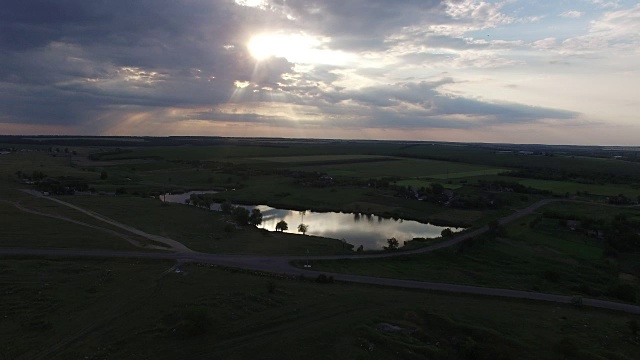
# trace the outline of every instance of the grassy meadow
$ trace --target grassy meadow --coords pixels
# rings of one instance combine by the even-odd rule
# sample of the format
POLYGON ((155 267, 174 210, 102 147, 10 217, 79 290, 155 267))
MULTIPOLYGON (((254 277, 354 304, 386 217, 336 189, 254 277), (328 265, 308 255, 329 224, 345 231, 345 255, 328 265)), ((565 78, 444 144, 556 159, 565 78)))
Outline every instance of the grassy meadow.
POLYGON ((547 359, 570 358, 595 359, 633 359, 637 353, 639 337, 630 330, 629 322, 640 319, 629 315, 542 303, 445 294, 338 283, 328 284, 272 277, 206 266, 182 265, 183 273, 175 273, 171 262, 127 260, 38 259, 4 259, 0 264, 0 282, 3 287, 0 315, 0 357, 8 359, 66 359, 75 358, 98 359, 173 359, 177 358, 278 359, 296 358, 317 359, 547 359))
MULTIPOLYGON (((639 298, 640 253, 611 251, 603 238, 569 228, 562 216, 611 223, 613 218, 640 222, 640 209, 604 205, 607 197, 622 194, 634 200, 639 194, 640 163, 584 156, 585 150, 551 149, 555 154, 524 155, 506 145, 274 139, 217 139, 32 137, 22 151, 0 156, 0 247, 139 250, 116 233, 142 243, 143 239, 59 204, 17 190, 36 187, 21 182, 18 174, 44 173, 49 181, 82 181, 95 195, 54 195, 60 199, 146 232, 175 239, 193 250, 214 253, 278 255, 326 255, 350 253, 339 240, 230 226, 230 219, 223 214, 180 204, 164 204, 151 196, 170 191, 218 189, 215 200, 286 208, 368 213, 427 222, 481 226, 546 197, 581 194, 581 198, 599 203, 555 203, 492 234, 428 254, 369 260, 314 261, 315 270, 585 296, 632 303, 639 298), (454 206, 449 198, 417 200, 413 189, 438 187, 438 183, 469 202, 454 206), (516 182, 531 188, 518 193, 485 184, 516 182), (316 183, 323 173, 334 178, 331 183, 316 183), (49 216, 20 211, 17 206, 49 216)), ((640 349, 636 316, 563 305, 339 283, 320 284, 312 279, 288 278, 202 265, 127 259, 63 259, 4 256, 0 262, 0 359, 252 359, 257 358, 302 359, 635 359, 640 349)))
POLYGON ((417 159, 397 159, 399 160, 375 164, 369 162, 365 163, 340 164, 332 165, 319 165, 311 167, 307 166, 298 167, 299 170, 314 171, 324 172, 332 176, 347 176, 365 178, 394 177, 408 177, 412 178, 421 177, 440 177, 446 179, 448 173, 453 177, 462 177, 470 175, 459 176, 462 174, 475 174, 479 172, 482 174, 489 172, 493 173, 495 170, 484 166, 435 160, 417 159))
POLYGON ((62 197, 61 199, 111 218, 122 223, 152 234, 170 238, 179 242, 193 250, 212 253, 283 255, 305 255, 308 249, 315 254, 324 255, 350 253, 339 240, 285 233, 277 233, 250 227, 240 228, 232 227, 231 231, 227 226, 229 220, 226 215, 200 208, 179 204, 166 204, 156 199, 127 196, 121 197, 106 197, 76 196, 74 197, 62 197), (134 218, 130 214, 137 214, 134 218))
MULTIPOLYGON (((602 240, 571 229, 557 220, 545 218, 538 214, 528 216, 505 227, 505 234, 498 236, 482 236, 455 247, 439 250, 432 253, 383 259, 366 259, 315 261, 313 266, 321 271, 358 274, 362 275, 493 287, 571 295, 575 294, 616 299, 616 291, 621 285, 632 293, 633 298, 640 299, 640 290, 638 280, 640 273, 640 253, 627 253, 616 258, 604 256, 605 245, 602 240)), ((593 205, 560 203, 551 205, 544 209, 580 216, 598 216, 608 220, 621 213, 629 214, 636 219, 640 216, 640 210, 593 205)))

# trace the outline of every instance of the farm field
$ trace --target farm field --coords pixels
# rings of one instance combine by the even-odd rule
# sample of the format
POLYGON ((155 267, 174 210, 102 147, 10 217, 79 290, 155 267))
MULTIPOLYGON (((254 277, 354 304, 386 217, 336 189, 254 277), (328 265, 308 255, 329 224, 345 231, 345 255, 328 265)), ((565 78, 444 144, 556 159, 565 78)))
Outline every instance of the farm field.
POLYGON ((393 160, 399 160, 400 158, 389 157, 373 155, 317 155, 297 156, 293 155, 291 156, 269 157, 259 157, 248 159, 251 160, 256 160, 280 163, 315 163, 341 161, 347 162, 352 161, 356 162, 360 161, 393 160))
POLYGON ((448 174, 453 174, 464 173, 467 177, 469 173, 480 172, 484 173, 488 171, 493 173, 495 170, 485 166, 434 160, 410 159, 404 159, 399 161, 385 162, 383 167, 378 164, 370 163, 326 165, 307 167, 297 167, 301 170, 325 172, 332 176, 348 176, 364 178, 397 177, 408 177, 412 178, 421 177, 441 177, 446 179, 448 174))
POLYGON ((126 359, 223 358, 248 359, 260 354, 278 354, 278 358, 335 359, 411 359, 421 356, 452 359, 471 352, 478 358, 529 359, 554 359, 561 357, 633 359, 637 353, 637 346, 628 324, 630 320, 640 320, 635 316, 551 304, 403 290, 341 283, 327 284, 250 274, 240 271, 193 265, 181 265, 182 273, 175 273, 172 262, 128 260, 34 259, 2 259, 0 281, 3 285, 0 333, 4 340, 0 345, 0 354, 5 358, 111 358, 126 359), (398 333, 382 329, 396 327, 412 330, 398 333))
POLYGON ((422 157, 432 159, 487 165, 498 168, 517 168, 550 169, 555 171, 599 173, 607 174, 614 173, 626 176, 640 176, 640 162, 631 162, 610 158, 600 158, 562 154, 552 156, 536 155, 521 155, 516 152, 510 153, 500 153, 494 149, 477 147, 470 144, 445 145, 441 144, 431 145, 425 144, 405 148, 399 151, 406 156, 422 157))
POLYGON ((262 144, 258 142, 254 144, 250 143, 243 145, 193 146, 185 147, 171 147, 133 148, 118 152, 106 152, 100 156, 100 160, 110 160, 140 158, 158 158, 173 161, 185 160, 190 161, 210 161, 227 159, 231 161, 251 159, 261 157, 272 157, 304 156, 355 155, 360 156, 367 152, 373 152, 377 155, 389 155, 389 150, 396 146, 385 144, 281 144, 262 144))
POLYGON ((477 170, 457 172, 451 173, 431 175, 430 178, 443 180, 450 179, 467 178, 471 177, 487 175, 497 175, 505 171, 505 169, 485 169, 481 170, 477 170))
POLYGON ((637 199, 640 195, 640 188, 634 188, 625 185, 607 184, 602 185, 594 184, 583 184, 572 182, 556 181, 533 179, 519 179, 518 182, 524 185, 543 190, 548 190, 556 194, 563 194, 567 193, 574 194, 577 192, 586 192, 593 195, 610 196, 616 196, 622 194, 628 197, 637 199))

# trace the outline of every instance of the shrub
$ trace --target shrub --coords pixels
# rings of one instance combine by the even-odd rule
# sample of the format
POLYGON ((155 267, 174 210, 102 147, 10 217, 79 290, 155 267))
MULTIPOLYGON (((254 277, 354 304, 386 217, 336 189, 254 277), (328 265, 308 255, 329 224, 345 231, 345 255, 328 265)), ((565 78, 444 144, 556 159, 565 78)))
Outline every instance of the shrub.
POLYGON ((318 283, 325 284, 332 283, 334 282, 334 278, 331 276, 326 276, 325 274, 321 274, 319 275, 318 275, 315 281, 318 283))
POLYGON ((558 343, 556 343, 554 347, 557 352, 567 358, 572 359, 577 358, 580 353, 579 348, 575 341, 567 337, 563 337, 558 343))
POLYGON ((580 296, 573 296, 570 302, 572 306, 578 307, 582 307, 583 305, 583 298, 580 296))
POLYGON ((449 228, 444 228, 446 229, 442 230, 441 235, 443 237, 449 237, 453 235, 453 231, 449 228))
POLYGON ((636 291, 635 287, 629 284, 619 284, 608 289, 608 295, 616 298, 623 301, 634 303, 636 302, 636 291))
POLYGON ((640 327, 636 319, 631 319, 633 320, 629 320, 628 323, 627 323, 631 332, 633 336, 637 335, 637 334, 640 329, 640 327))
POLYGON ((276 285, 275 282, 271 281, 268 281, 266 287, 267 285, 267 290, 269 294, 273 294, 274 293, 276 289, 276 285))
POLYGON ((212 323, 212 319, 207 309, 202 307, 195 307, 187 309, 183 312, 183 319, 180 327, 181 327, 184 332, 184 335, 191 337, 201 335, 207 332, 211 327, 212 323))
POLYGON ((559 281, 560 277, 560 273, 554 270, 546 270, 543 275, 544 279, 548 281, 556 283, 559 281))

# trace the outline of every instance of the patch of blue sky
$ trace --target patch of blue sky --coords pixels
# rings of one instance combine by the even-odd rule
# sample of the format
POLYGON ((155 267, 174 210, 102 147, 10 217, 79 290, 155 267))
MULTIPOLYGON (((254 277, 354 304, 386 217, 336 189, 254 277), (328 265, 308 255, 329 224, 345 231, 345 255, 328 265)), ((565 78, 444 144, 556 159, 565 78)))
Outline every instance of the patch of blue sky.
POLYGON ((511 23, 499 25, 497 27, 468 32, 466 35, 477 39, 514 41, 519 40, 527 42, 531 42, 547 38, 555 38, 560 41, 587 33, 591 22, 601 17, 605 11, 600 7, 588 1, 528 2, 519 1, 506 4, 501 10, 506 15, 514 19, 511 23))

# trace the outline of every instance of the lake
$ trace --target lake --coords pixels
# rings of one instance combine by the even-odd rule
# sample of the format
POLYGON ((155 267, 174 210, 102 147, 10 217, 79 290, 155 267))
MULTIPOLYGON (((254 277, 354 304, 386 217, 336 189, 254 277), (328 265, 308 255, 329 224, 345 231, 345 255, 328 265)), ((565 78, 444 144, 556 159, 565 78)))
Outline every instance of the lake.
MULTIPOLYGON (((308 225, 307 234, 337 239, 343 239, 348 243, 354 245, 354 249, 362 245, 365 250, 378 250, 387 245, 387 238, 396 238, 402 247, 403 242, 416 238, 434 238, 439 236, 445 227, 408 220, 383 218, 375 215, 367 215, 355 213, 346 213, 326 212, 300 211, 274 208, 264 205, 256 205, 252 206, 240 205, 248 209, 259 209, 263 215, 263 222, 259 227, 275 232, 275 225, 283 219, 288 225, 289 229, 284 232, 297 233, 297 226, 302 223, 308 225)), ((181 194, 166 194, 164 201, 185 204, 192 194, 216 193, 216 191, 194 191, 181 194)), ((220 211, 220 204, 213 203, 210 208, 215 211, 220 211)), ((463 230, 462 228, 450 228, 455 232, 463 230)))

